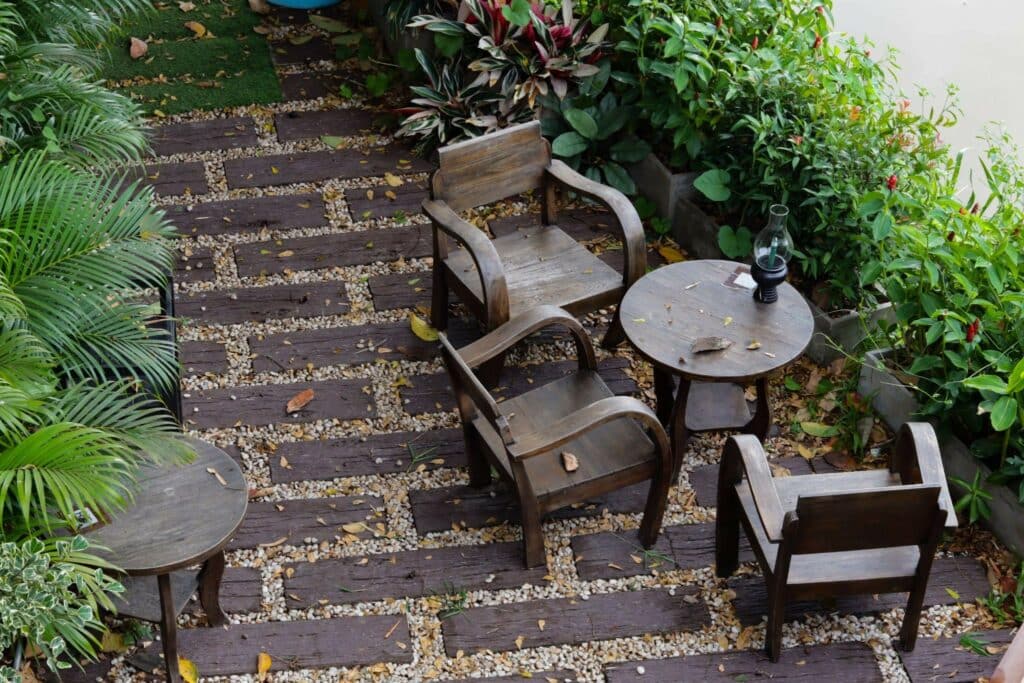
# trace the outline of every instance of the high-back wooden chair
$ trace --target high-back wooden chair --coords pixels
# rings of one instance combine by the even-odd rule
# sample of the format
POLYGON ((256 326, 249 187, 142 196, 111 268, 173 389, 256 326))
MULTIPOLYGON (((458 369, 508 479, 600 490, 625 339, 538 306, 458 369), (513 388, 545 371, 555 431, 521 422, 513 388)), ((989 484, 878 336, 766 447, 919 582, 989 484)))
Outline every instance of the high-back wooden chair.
MULTIPOLYGON (((636 209, 621 192, 586 178, 551 156, 550 146, 542 136, 539 122, 529 122, 439 149, 439 168, 431 179, 431 198, 421 205, 434 224, 432 323, 438 329, 446 329, 450 288, 490 330, 538 305, 551 303, 577 316, 618 304, 626 290, 647 271, 644 231, 636 209), (559 184, 602 203, 612 210, 622 234, 624 257, 623 273, 616 272, 557 226, 556 188, 559 184), (484 232, 460 218, 456 212, 513 196, 528 190, 540 190, 543 210, 539 230, 489 239, 484 232), (449 237, 458 244, 450 250, 449 237)), ((617 314, 602 343, 609 348, 625 339, 617 314)))
POLYGON ((716 532, 716 564, 718 576, 726 577, 736 569, 738 558, 738 530, 741 522, 766 579, 768 596, 768 623, 765 648, 772 661, 778 661, 786 603, 794 601, 863 593, 910 592, 901 634, 903 649, 913 650, 931 564, 944 527, 957 526, 933 427, 925 423, 907 423, 901 429, 887 469, 773 478, 760 442, 753 435, 732 436, 726 443, 719 474, 716 532))
POLYGON ((651 547, 657 538, 667 501, 672 465, 669 441, 655 413, 638 399, 614 395, 598 374, 593 348, 585 330, 573 316, 555 306, 541 306, 522 314, 462 349, 455 349, 444 334, 440 335, 443 356, 457 400, 468 456, 471 487, 483 487, 491 482, 491 466, 514 487, 520 502, 527 568, 545 563, 541 518, 549 512, 650 478, 652 482, 639 535, 644 546, 651 547), (562 325, 574 336, 580 368, 572 374, 498 403, 481 382, 472 369, 499 357, 528 335, 552 325, 562 325), (564 452, 577 456, 578 469, 569 473, 562 464, 564 452))

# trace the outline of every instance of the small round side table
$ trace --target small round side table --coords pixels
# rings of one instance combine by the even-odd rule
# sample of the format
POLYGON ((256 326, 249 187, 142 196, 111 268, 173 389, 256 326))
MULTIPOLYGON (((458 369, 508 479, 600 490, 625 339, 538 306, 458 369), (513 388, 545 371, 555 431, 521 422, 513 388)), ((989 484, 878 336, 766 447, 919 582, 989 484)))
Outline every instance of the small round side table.
POLYGON ((226 617, 219 605, 219 589, 225 566, 224 549, 242 522, 247 507, 248 489, 238 464, 220 449, 199 440, 188 439, 198 454, 194 462, 181 466, 144 466, 139 473, 134 500, 127 509, 111 516, 111 521, 83 534, 94 544, 106 547, 96 553, 127 572, 125 604, 119 606, 118 614, 160 623, 163 648, 169 683, 180 682, 177 648, 176 618, 196 589, 210 625, 226 624, 226 617), (177 571, 201 564, 199 573, 177 571))
POLYGON ((653 365, 658 416, 670 428, 675 462, 673 478, 677 477, 689 432, 724 429, 740 429, 766 440, 771 422, 766 376, 799 358, 810 342, 815 327, 811 310, 802 296, 787 282, 778 287, 779 300, 769 305, 755 301, 748 266, 725 260, 693 260, 665 266, 643 276, 626 293, 620 305, 620 317, 626 335, 633 347, 653 365), (733 344, 722 350, 695 352, 694 342, 720 336, 733 344), (757 390, 756 411, 751 417, 742 388, 734 383, 755 381, 757 390), (673 376, 681 378, 673 401, 673 376))

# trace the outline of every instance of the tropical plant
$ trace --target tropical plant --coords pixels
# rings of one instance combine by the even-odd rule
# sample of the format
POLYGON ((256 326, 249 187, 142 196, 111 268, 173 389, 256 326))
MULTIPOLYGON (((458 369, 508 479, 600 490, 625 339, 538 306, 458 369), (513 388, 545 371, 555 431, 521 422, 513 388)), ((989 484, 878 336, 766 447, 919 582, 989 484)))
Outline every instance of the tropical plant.
POLYGON ((385 29, 392 40, 397 39, 407 26, 416 16, 425 14, 439 16, 444 16, 454 13, 457 3, 450 0, 387 0, 383 7, 385 23, 385 29))
MULTIPOLYGON (((0 654, 12 649, 18 641, 33 647, 44 655, 47 666, 54 672, 70 668, 72 664, 65 659, 72 654, 94 657, 99 644, 97 636, 104 629, 98 618, 98 607, 114 608, 107 594, 123 592, 123 586, 103 573, 110 566, 89 553, 89 544, 82 536, 76 536, 47 542, 32 539, 21 542, 0 542, 0 654)), ((19 673, 10 667, 0 667, 0 680, 20 681, 19 673)))
POLYGON ((599 66, 599 73, 581 80, 578 94, 561 99, 551 94, 540 99, 545 112, 541 120, 544 135, 552 140, 552 154, 593 180, 610 185, 629 195, 636 194, 636 186, 624 165, 639 162, 651 152, 651 146, 629 131, 637 113, 635 97, 627 93, 621 96, 605 91, 610 75, 610 63, 605 59, 599 66))
MULTIPOLYGON (((458 55, 448 69, 453 86, 446 89, 449 93, 466 89, 473 93, 478 104, 470 118, 486 122, 483 126, 471 124, 449 142, 473 136, 475 130, 488 130, 535 117, 540 98, 550 93, 562 100, 585 78, 597 75, 608 29, 607 24, 593 29, 588 21, 577 19, 568 0, 559 7, 532 6, 525 0, 463 0, 456 19, 425 14, 415 17, 408 27, 433 31, 438 39, 442 54, 458 55)), ((420 147, 429 153, 436 138, 433 127, 421 129, 404 125, 405 134, 428 137, 420 147)), ((467 120, 465 103, 456 100, 451 106, 438 109, 437 116, 467 120)), ((438 83, 436 66, 424 66, 423 58, 418 58, 431 83, 438 83)))
POLYGON ((118 22, 125 17, 151 7, 150 0, 84 0, 78 3, 59 0, 2 0, 0 4, 0 89, 0 162, 18 152, 35 149, 46 151, 78 165, 137 159, 146 147, 145 128, 139 107, 128 98, 105 88, 98 78, 102 43, 116 33, 118 22))

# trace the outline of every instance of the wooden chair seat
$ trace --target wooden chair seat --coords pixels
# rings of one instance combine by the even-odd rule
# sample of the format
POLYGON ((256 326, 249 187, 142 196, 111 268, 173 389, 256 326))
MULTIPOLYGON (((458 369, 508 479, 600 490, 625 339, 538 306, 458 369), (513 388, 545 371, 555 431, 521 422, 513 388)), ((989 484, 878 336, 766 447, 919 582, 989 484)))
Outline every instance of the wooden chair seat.
POLYGON ((466 446, 470 485, 478 488, 490 484, 494 469, 513 486, 519 499, 526 565, 532 567, 546 563, 541 521, 543 515, 555 509, 590 500, 596 496, 649 479, 651 484, 640 526, 640 542, 650 548, 656 541, 667 503, 672 465, 668 437, 654 412, 635 397, 615 396, 599 375, 593 347, 585 330, 569 312, 544 304, 506 322, 477 341, 456 350, 443 332, 439 334, 443 357, 457 401, 466 446), (503 357, 517 343, 553 324, 565 328, 575 340, 579 366, 576 372, 498 403, 474 370, 503 357), (562 457, 566 451, 576 456, 579 466, 572 473, 565 470, 562 457))
MULTIPOLYGON (((553 304, 575 314, 617 303, 624 290, 622 275, 601 260, 556 225, 548 225, 503 236, 492 241, 506 278, 510 317, 514 317, 543 303, 553 304)), ((484 300, 480 279, 469 251, 464 248, 451 251, 445 263, 457 280, 456 290, 467 290, 471 300, 484 300)))
POLYGON ((928 423, 909 423, 902 426, 891 453, 888 469, 774 478, 759 439, 750 435, 731 436, 726 442, 719 471, 716 529, 716 574, 725 578, 737 568, 740 526, 744 529, 760 566, 768 591, 768 621, 765 644, 771 661, 779 661, 786 601, 825 598, 851 594, 901 592, 909 593, 900 640, 905 650, 913 650, 930 569, 943 529, 956 527, 955 511, 949 495, 935 433, 928 423))
MULTIPOLYGON (((581 487, 587 487, 595 496, 621 486, 624 479, 633 483, 649 479, 659 460, 655 445, 633 419, 625 418, 602 424, 558 447, 523 461, 525 473, 544 512, 565 506, 565 493, 571 491, 574 500, 579 496, 581 487), (569 452, 577 456, 580 468, 571 473, 564 470, 561 457, 562 452, 569 452)), ((559 420, 601 399, 615 396, 596 371, 585 370, 552 382, 498 404, 500 412, 506 416, 512 429, 523 434, 543 430, 559 420)), ((478 416, 472 424, 494 453, 505 454, 501 438, 486 419, 478 416)), ((498 457, 509 480, 513 478, 512 468, 507 457, 498 457)))

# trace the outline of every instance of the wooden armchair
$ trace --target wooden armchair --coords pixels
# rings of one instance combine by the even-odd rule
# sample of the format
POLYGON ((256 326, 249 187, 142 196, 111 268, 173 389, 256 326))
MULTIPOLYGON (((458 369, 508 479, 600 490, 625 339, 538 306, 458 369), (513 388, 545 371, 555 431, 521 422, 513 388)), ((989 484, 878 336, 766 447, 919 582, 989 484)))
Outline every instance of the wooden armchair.
POLYGON ((926 423, 906 423, 900 431, 888 469, 774 478, 758 438, 750 435, 732 436, 726 443, 719 474, 716 534, 716 562, 718 577, 728 576, 736 569, 738 558, 738 529, 741 521, 766 579, 768 596, 767 654, 772 661, 778 661, 786 602, 851 594, 909 591, 910 595, 901 632, 902 647, 909 652, 915 645, 919 619, 933 557, 944 527, 954 528, 958 524, 947 487, 934 430, 926 423))
MULTIPOLYGON (((635 209, 623 193, 582 176, 560 161, 552 160, 549 145, 541 135, 539 122, 530 122, 439 149, 439 168, 431 179, 431 198, 421 205, 434 224, 432 323, 438 330, 447 328, 448 293, 451 288, 490 331, 539 304, 553 304, 577 315, 618 304, 626 290, 647 270, 643 227, 635 209), (621 229, 624 254, 623 274, 616 272, 557 226, 556 188, 559 184, 610 207, 621 229), (540 189, 543 208, 540 230, 524 234, 518 233, 490 240, 485 233, 458 217, 456 212, 512 196, 531 189, 540 189), (449 251, 448 238, 454 239, 459 248, 449 251)), ((602 343, 609 348, 619 344, 625 337, 617 313, 602 343)))
POLYGON ((672 465, 669 441, 655 413, 638 399, 613 395, 597 372, 594 351, 586 332, 574 317, 555 306, 540 306, 520 315, 475 342, 457 351, 441 333, 442 354, 457 400, 467 450, 471 486, 481 487, 491 483, 491 466, 514 487, 520 502, 527 568, 544 564, 545 556, 540 520, 545 513, 651 478, 652 482, 640 531, 641 542, 648 548, 656 541, 667 502, 672 465), (529 334, 552 325, 565 326, 576 341, 579 371, 498 404, 471 369, 499 357, 529 334), (570 473, 563 467, 563 453, 572 453, 578 460, 578 469, 570 473))

